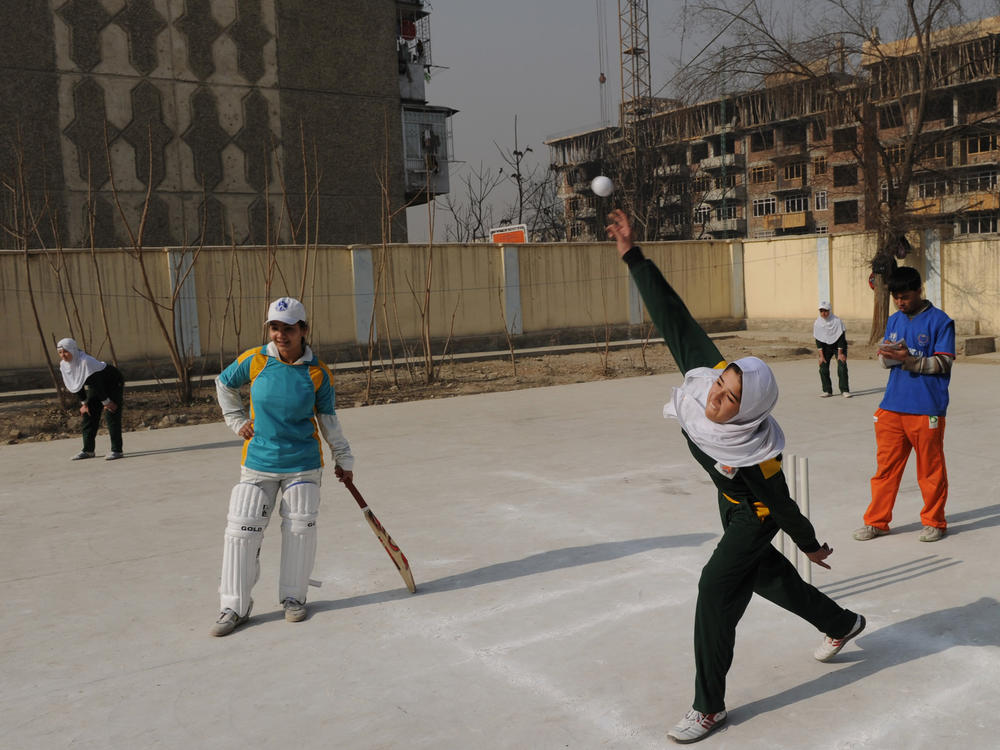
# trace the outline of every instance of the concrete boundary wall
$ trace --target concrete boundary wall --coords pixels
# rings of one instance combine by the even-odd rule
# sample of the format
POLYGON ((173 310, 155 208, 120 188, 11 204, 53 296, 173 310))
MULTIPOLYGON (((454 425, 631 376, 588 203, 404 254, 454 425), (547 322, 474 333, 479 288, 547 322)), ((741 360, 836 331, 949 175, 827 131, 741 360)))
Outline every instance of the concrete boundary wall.
MULTIPOLYGON (((637 326, 648 320, 627 270, 610 243, 555 243, 499 246, 479 244, 290 247, 212 247, 196 252, 183 248, 146 249, 140 260, 122 250, 6 251, 0 251, 0 311, 9 328, 19 332, 22 345, 9 350, 2 369, 8 371, 46 366, 33 309, 50 352, 58 338, 71 334, 98 357, 123 362, 161 361, 169 357, 161 331, 176 331, 188 353, 226 363, 238 352, 263 340, 263 320, 269 300, 282 295, 301 297, 310 311, 311 341, 318 352, 351 346, 366 351, 370 335, 376 341, 418 341, 425 332, 434 340, 529 334, 577 328, 603 340, 608 326, 637 326), (145 295, 146 283, 153 291, 154 307, 145 295)), ((704 320, 805 322, 814 319, 819 298, 829 299, 838 315, 848 321, 871 321, 873 300, 868 280, 874 235, 858 234, 758 240, 649 243, 643 248, 687 302, 695 318, 704 320)), ((996 239, 945 241, 926 233, 908 262, 924 272, 928 296, 973 333, 1000 333, 1000 242, 996 239)))

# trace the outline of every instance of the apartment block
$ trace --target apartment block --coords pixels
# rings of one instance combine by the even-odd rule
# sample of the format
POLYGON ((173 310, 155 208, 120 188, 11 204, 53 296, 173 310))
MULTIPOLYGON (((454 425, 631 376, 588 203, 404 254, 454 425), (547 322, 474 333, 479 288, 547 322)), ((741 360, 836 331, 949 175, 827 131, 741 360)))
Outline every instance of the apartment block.
POLYGON ((761 88, 687 106, 668 100, 654 100, 646 109, 651 112, 640 123, 644 153, 624 159, 621 127, 601 128, 549 139, 551 165, 561 174, 569 240, 602 239, 604 215, 610 204, 589 191, 589 181, 599 173, 634 183, 633 194, 648 239, 761 238, 795 234, 852 232, 877 229, 903 165, 912 165, 913 172, 904 206, 913 226, 936 226, 953 235, 997 233, 999 208, 997 178, 1000 161, 1000 21, 1000 16, 940 32, 933 37, 932 87, 924 121, 914 128, 919 80, 914 39, 872 44, 864 49, 860 74, 847 74, 842 56, 814 64, 808 75, 779 74, 763 79, 761 88), (638 163, 636 179, 622 170, 624 164, 638 163), (918 131, 915 141, 905 135, 918 131))

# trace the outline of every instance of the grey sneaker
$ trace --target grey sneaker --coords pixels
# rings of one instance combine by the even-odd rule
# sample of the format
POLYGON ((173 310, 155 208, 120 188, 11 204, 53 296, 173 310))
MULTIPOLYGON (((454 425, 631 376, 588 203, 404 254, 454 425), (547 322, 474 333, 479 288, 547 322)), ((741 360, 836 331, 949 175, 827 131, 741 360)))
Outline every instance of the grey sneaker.
POLYGON ((833 638, 829 636, 825 636, 823 641, 814 653, 815 659, 821 662, 826 662, 832 659, 844 646, 849 641, 855 637, 864 630, 866 623, 864 616, 858 615, 852 629, 844 636, 840 638, 833 638))
POLYGON ((848 391, 843 391, 841 395, 842 395, 843 398, 851 398, 852 394, 848 391))
POLYGON ((291 622, 300 622, 306 618, 307 611, 304 603, 300 602, 292 597, 289 597, 283 600, 282 604, 284 608, 284 613, 286 621, 291 622))
POLYGON ((829 392, 824 392, 820 394, 821 399, 822 398, 828 398, 832 397, 833 394, 829 392))
POLYGON ((124 453, 119 451, 110 451, 106 456, 105 460, 112 461, 110 460, 115 460, 124 458, 124 453))
POLYGON ((924 526, 923 531, 919 537, 919 541, 924 542, 934 542, 939 540, 946 534, 946 529, 930 526, 924 526))
POLYGON ((248 621, 252 607, 252 602, 246 613, 247 614, 241 617, 235 611, 230 608, 226 608, 220 613, 219 617, 210 630, 210 635, 218 637, 225 636, 231 633, 237 627, 248 621))
POLYGON ((877 528, 877 527, 866 525, 857 530, 853 534, 853 539, 860 541, 867 541, 879 536, 887 535, 890 533, 889 530, 877 528))
POLYGON ((81 451, 74 456, 73 456, 71 460, 80 460, 92 458, 95 456, 94 452, 81 451))
POLYGON ((725 710, 707 715, 691 708, 685 715, 666 735, 678 744, 688 744, 702 740, 725 723, 728 714, 725 710))

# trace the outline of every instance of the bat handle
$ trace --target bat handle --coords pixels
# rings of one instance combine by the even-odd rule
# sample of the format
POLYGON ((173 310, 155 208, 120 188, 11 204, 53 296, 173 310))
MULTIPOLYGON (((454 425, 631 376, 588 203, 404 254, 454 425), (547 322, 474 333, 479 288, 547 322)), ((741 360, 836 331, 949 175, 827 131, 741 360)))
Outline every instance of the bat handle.
POLYGON ((344 480, 343 483, 350 492, 362 510, 368 508, 367 504, 360 493, 351 480, 344 480))

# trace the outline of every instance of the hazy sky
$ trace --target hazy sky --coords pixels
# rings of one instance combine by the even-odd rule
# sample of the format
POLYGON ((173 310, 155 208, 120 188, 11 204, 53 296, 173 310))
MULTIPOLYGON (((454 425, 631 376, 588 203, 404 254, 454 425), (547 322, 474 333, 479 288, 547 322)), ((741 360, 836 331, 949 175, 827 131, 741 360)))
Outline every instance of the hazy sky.
MULTIPOLYGON (((531 146, 533 155, 544 167, 548 162, 547 136, 601 122, 597 0, 431 0, 430 27, 434 64, 448 68, 436 70, 426 90, 429 103, 461 110, 452 120, 455 159, 466 163, 452 164, 451 185, 454 192, 463 171, 482 162, 496 172, 503 164, 493 141, 507 150, 513 148, 515 114, 518 118, 518 136, 520 147, 531 146)), ((657 90, 674 70, 669 61, 680 54, 682 0, 650 0, 650 55, 653 92, 657 90)), ((618 0, 604 0, 607 7, 608 95, 612 119, 616 119, 619 83, 618 0)), ((415 242, 427 239, 427 206, 408 210, 410 240, 415 242)), ((443 212, 439 210, 435 235, 443 240, 443 212)), ((683 52, 697 51, 686 37, 683 52)))

